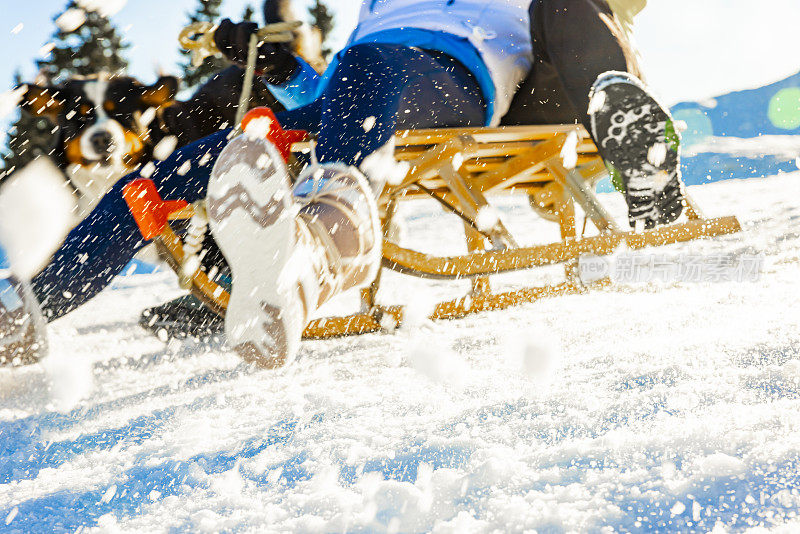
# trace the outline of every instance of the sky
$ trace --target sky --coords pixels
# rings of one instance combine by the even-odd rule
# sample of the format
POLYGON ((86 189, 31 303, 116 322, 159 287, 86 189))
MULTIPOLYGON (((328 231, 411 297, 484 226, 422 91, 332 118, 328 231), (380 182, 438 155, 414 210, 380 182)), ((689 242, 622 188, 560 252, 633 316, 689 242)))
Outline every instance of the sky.
MULTIPOLYGON (((671 104, 685 100, 700 100, 734 90, 756 87, 783 78, 800 70, 800 48, 797 44, 797 35, 800 28, 800 0, 650 0, 649 5, 638 18, 635 35, 649 83, 665 102, 671 104)), ((178 74, 177 36, 196 0, 128 0, 126 5, 112 18, 133 47, 127 51, 131 64, 130 72, 144 82, 153 82, 159 70, 178 74)), ((0 0, 0 50, 4 51, 0 64, 0 91, 10 88, 14 70, 19 69, 30 78, 36 73, 33 63, 55 28, 51 18, 66 4, 66 0, 0 0)), ((328 0, 336 12, 338 25, 334 45, 343 43, 354 24, 360 0, 328 0)), ((259 0, 224 0, 223 15, 238 19, 246 4, 252 1, 258 6, 259 0)), ((295 0, 299 12, 308 1, 295 0)))

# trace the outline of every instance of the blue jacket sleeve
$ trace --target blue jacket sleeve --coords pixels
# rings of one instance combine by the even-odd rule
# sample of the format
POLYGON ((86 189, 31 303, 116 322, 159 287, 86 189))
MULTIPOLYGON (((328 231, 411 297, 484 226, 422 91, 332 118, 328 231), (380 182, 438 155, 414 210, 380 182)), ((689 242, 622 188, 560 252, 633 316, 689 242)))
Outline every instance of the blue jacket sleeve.
POLYGON ((307 63, 298 57, 297 60, 301 68, 286 82, 279 85, 267 84, 271 91, 278 101, 288 109, 294 109, 308 104, 315 100, 317 96, 321 79, 315 70, 307 63))

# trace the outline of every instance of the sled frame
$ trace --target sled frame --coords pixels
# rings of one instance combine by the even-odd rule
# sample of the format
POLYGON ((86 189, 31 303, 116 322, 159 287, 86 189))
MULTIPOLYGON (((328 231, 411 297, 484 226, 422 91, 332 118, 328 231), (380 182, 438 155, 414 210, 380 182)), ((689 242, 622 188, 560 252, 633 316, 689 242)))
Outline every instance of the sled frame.
MULTIPOLYGON (((680 222, 639 233, 622 230, 594 193, 598 181, 608 175, 607 168, 584 128, 576 125, 545 125, 490 128, 451 128, 401 131, 396 134, 395 158, 409 163, 410 171, 399 184, 388 186, 378 201, 384 235, 382 267, 416 277, 447 280, 471 279, 471 290, 463 297, 438 304, 429 318, 433 320, 458 318, 474 313, 511 307, 553 296, 583 293, 593 288, 609 286, 608 279, 585 286, 578 277, 578 260, 582 254, 607 255, 623 244, 632 250, 736 233, 742 229, 735 216, 706 219, 692 198, 684 190, 685 210, 680 222), (389 230, 399 202, 425 197, 437 200, 445 211, 458 216, 463 222, 468 254, 453 256, 436 256, 405 248, 389 240, 389 230), (479 227, 478 214, 494 195, 526 193, 534 213, 559 226, 561 240, 550 244, 521 247, 500 220, 490 229, 479 227), (492 292, 489 275, 563 263, 566 277, 562 284, 523 288, 501 293, 492 292), (576 204, 585 215, 580 235, 576 223, 576 204), (576 166, 568 169, 564 164, 573 148, 577 156, 576 166), (600 234, 585 238, 586 222, 591 222, 600 234)), ((403 307, 383 305, 378 302, 381 279, 380 273, 371 286, 361 291, 362 309, 353 315, 312 320, 304 332, 305 339, 320 339, 392 330, 403 323, 403 307)), ((190 279, 192 292, 217 313, 224 314, 230 294, 200 269, 190 279)), ((184 257, 183 243, 168 223, 156 241, 178 273, 184 257)), ((192 205, 170 215, 170 220, 187 219, 195 213, 192 205)), ((291 149, 297 153, 310 151, 310 142, 295 143, 291 149)))

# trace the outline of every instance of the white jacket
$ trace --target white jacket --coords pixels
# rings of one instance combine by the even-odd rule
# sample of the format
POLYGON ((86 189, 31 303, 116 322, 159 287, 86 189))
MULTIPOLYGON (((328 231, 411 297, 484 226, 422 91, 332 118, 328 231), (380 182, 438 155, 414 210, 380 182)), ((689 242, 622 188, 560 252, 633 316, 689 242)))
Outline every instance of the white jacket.
MULTIPOLYGON (((529 14, 530 0, 363 0, 358 26, 351 37, 351 42, 361 41, 374 34, 394 30, 413 28, 444 33, 469 40, 482 58, 494 84, 495 94, 486 96, 493 99, 491 124, 497 124, 508 109, 515 92, 530 70, 533 59, 529 14)), ((466 67, 473 71, 482 67, 467 64, 466 67)))

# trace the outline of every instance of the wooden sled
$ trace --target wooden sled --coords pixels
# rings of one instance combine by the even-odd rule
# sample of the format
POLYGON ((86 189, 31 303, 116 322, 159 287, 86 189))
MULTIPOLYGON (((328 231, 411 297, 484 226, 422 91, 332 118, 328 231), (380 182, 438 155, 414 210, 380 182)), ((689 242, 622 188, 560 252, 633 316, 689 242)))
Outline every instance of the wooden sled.
MULTIPOLYGON (((741 226, 734 216, 706 220, 688 194, 682 222, 637 233, 622 230, 594 194, 596 183, 609 173, 583 126, 570 125, 400 131, 396 136, 396 159, 410 163, 410 170, 400 184, 388 186, 379 199, 384 235, 388 237, 390 224, 400 202, 415 198, 432 198, 463 221, 468 254, 456 256, 436 256, 405 248, 385 238, 383 245, 383 267, 411 276, 447 280, 472 279, 472 290, 463 297, 438 304, 429 318, 435 320, 456 318, 481 311, 498 310, 552 296, 588 291, 577 275, 578 258, 583 254, 608 255, 623 243, 632 250, 739 232, 741 226), (501 221, 489 229, 479 226, 479 211, 489 205, 487 198, 503 194, 527 194, 533 212, 560 227, 561 240, 552 244, 522 247, 501 221), (488 276, 553 264, 565 264, 564 283, 493 294, 488 276), (576 228, 576 203, 600 233, 587 238, 576 228), (574 169, 565 168, 561 152, 570 153, 576 144, 577 159, 574 169)), ((187 258, 199 252, 199 241, 182 242, 169 222, 194 216, 202 227, 204 210, 202 202, 191 206, 172 204, 162 210, 161 220, 155 220, 144 237, 155 238, 180 276, 183 284, 212 309, 223 315, 229 300, 229 293, 202 270, 194 270, 187 258)), ((403 307, 379 305, 376 298, 380 285, 380 274, 371 287, 362 291, 362 311, 349 316, 312 320, 303 334, 309 340, 374 332, 402 324, 403 307)), ((309 141, 292 144, 295 153, 309 150, 309 141)))

